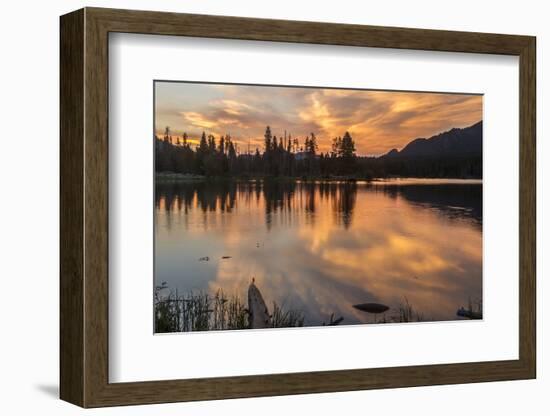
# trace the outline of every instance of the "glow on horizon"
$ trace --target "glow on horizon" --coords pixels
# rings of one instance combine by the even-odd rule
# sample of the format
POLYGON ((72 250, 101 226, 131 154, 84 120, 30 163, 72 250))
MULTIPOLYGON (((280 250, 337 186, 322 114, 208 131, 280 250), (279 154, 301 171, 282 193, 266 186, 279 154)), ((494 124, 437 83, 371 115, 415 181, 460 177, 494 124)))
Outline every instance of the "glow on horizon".
POLYGON ((267 124, 271 127, 272 134, 278 138, 286 134, 299 139, 301 146, 306 136, 312 132, 316 135, 320 152, 330 152, 332 139, 349 131, 353 138, 359 155, 381 155, 395 148, 400 149, 412 140, 421 137, 427 138, 455 127, 466 127, 482 120, 482 95, 460 94, 312 88, 170 82, 155 82, 155 133, 161 136, 168 125, 174 137, 187 133, 190 145, 196 145, 203 131, 207 134, 213 134, 217 139, 229 133, 241 152, 246 152, 250 145, 250 151, 263 150, 264 134, 267 124))

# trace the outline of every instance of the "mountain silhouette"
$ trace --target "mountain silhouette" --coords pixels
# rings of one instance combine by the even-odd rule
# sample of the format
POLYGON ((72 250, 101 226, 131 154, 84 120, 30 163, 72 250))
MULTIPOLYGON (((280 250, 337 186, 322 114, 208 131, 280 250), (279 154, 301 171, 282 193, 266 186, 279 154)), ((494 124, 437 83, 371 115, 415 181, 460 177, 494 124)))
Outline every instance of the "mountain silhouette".
POLYGON ((479 122, 469 127, 463 128, 454 128, 450 130, 428 138, 418 138, 411 141, 400 151, 393 149, 381 157, 386 158, 422 158, 445 157, 472 157, 481 156, 482 152, 482 121, 479 122))

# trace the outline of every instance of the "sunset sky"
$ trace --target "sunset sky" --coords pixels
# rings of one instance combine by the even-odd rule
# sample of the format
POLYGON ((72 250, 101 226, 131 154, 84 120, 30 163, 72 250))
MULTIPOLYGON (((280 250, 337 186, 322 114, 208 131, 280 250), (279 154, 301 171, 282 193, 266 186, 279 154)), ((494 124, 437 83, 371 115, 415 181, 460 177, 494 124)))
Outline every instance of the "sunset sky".
POLYGON ((332 89, 211 84, 172 82, 155 82, 155 132, 161 136, 168 125, 174 136, 187 133, 192 144, 197 143, 202 132, 215 135, 217 140, 222 135, 230 134, 241 152, 246 152, 249 143, 252 152, 257 148, 263 151, 263 136, 267 125, 271 126, 272 134, 279 137, 284 135, 284 131, 299 139, 301 146, 307 134, 312 132, 316 135, 321 152, 329 151, 333 137, 342 136, 348 130, 353 137, 358 155, 381 155, 394 148, 400 149, 413 139, 420 137, 429 137, 455 127, 466 127, 482 120, 482 95, 332 89))

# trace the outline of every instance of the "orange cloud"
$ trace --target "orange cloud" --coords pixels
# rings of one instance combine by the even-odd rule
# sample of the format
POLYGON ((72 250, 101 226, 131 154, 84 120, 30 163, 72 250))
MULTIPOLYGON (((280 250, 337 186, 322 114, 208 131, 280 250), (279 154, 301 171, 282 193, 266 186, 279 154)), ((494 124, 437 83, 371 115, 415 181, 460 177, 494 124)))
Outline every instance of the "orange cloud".
POLYGON ((210 130, 215 128, 218 123, 214 120, 210 120, 202 114, 197 112, 182 112, 181 114, 192 126, 196 127, 210 130))
POLYGON ((337 89, 208 84, 178 83, 167 82, 159 84, 156 96, 155 123, 157 131, 161 132, 169 125, 174 133, 180 135, 186 132, 193 137, 198 137, 204 131, 218 136, 229 133, 242 150, 250 144, 253 151, 257 147, 262 150, 265 128, 269 124, 274 135, 280 137, 287 133, 302 141, 312 132, 317 136, 320 152, 330 151, 332 139, 349 131, 355 141, 358 155, 380 155, 394 148, 400 149, 414 138, 431 136, 455 127, 465 127, 482 120, 482 95, 337 89))

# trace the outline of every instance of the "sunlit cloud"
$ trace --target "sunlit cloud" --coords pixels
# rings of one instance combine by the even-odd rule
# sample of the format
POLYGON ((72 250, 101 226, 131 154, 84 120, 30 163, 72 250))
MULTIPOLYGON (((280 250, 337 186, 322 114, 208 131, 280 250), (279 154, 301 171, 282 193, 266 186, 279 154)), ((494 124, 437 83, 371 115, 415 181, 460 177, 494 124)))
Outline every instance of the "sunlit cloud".
POLYGON ((200 113, 194 112, 182 112, 181 114, 184 118, 191 126, 206 129, 213 129, 217 127, 218 123, 214 120, 210 120, 200 113))
POLYGON ((177 136, 187 132, 189 137, 200 137, 203 130, 208 134, 222 135, 230 134, 235 142, 243 149, 248 146, 262 150, 264 130, 268 124, 276 137, 291 135, 302 143, 306 136, 313 132, 317 137, 320 151, 325 152, 330 150, 332 139, 349 131, 355 141, 359 155, 380 155, 394 148, 400 149, 412 140, 421 137, 429 137, 455 127, 466 127, 482 120, 482 95, 331 89, 177 83, 157 83, 155 118, 155 131, 160 135, 168 125, 177 136))

